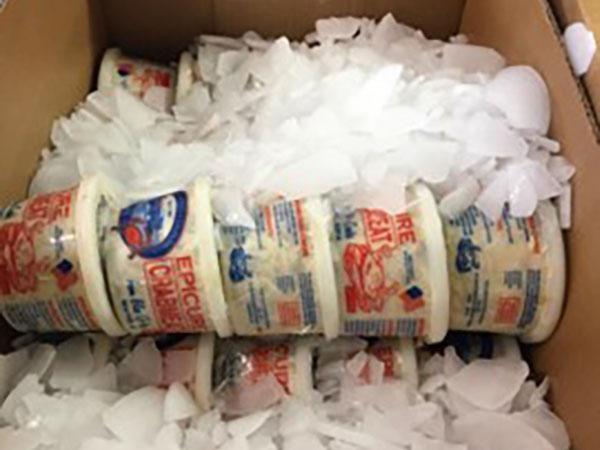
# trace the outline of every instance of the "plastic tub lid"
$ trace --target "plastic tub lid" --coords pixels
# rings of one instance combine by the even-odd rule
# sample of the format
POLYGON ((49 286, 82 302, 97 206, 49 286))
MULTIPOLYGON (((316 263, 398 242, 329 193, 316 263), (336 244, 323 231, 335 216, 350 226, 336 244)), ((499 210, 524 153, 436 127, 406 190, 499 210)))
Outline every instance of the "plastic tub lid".
POLYGON ((100 326, 106 333, 112 336, 124 336, 125 331, 117 319, 112 307, 107 290, 102 263, 98 231, 98 210, 104 198, 110 204, 116 203, 116 191, 106 178, 97 175, 93 177, 83 179, 79 185, 75 223, 77 238, 76 242, 83 282, 93 314, 97 319, 100 326))
POLYGON ((195 191, 197 202, 194 209, 198 226, 196 237, 198 246, 203 252, 199 266, 204 278, 206 293, 210 317, 216 331, 220 337, 226 337, 232 335, 232 329, 227 312, 227 308, 222 285, 217 252, 214 236, 214 225, 211 204, 209 183, 199 178, 191 187, 195 191))
POLYGON ((546 267, 547 272, 546 291, 547 298, 537 322, 533 328, 520 336, 521 341, 529 343, 537 343, 546 340, 554 331, 560 319, 564 302, 566 282, 566 261, 563 237, 556 210, 550 202, 539 202, 537 211, 539 215, 542 228, 541 233, 548 248, 546 258, 547 262, 546 267))
POLYGON ((312 223, 314 224, 313 235, 315 247, 315 259, 314 257, 316 278, 315 286, 316 296, 320 301, 320 307, 321 319, 325 336, 329 339, 334 338, 339 335, 340 323, 340 315, 337 294, 337 290, 334 265, 333 260, 329 237, 329 221, 332 220, 332 210, 329 202, 319 198, 313 198, 306 201, 305 207, 309 215, 313 218, 312 223))
POLYGON ((435 200, 430 190, 421 184, 415 184, 414 189, 418 204, 423 212, 423 225, 427 250, 427 257, 431 286, 431 320, 429 326, 429 331, 424 339, 429 343, 436 343, 442 341, 447 333, 449 326, 449 304, 450 298, 446 248, 442 224, 435 200))
POLYGON ((208 333, 200 336, 197 348, 194 389, 195 399, 202 410, 207 411, 212 407, 212 373, 214 353, 215 339, 214 333, 208 333))

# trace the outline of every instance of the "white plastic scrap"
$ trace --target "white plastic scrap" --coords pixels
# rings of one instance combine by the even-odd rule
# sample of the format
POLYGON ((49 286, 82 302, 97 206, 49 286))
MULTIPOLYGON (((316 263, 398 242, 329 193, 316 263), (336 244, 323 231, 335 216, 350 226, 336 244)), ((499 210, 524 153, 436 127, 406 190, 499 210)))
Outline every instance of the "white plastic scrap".
POLYGON ((269 41, 250 31, 240 39, 205 35, 197 40, 196 82, 188 95, 173 108, 173 115, 158 112, 122 89, 92 93, 69 118, 57 119, 52 130, 52 151, 44 151, 42 161, 30 189, 31 194, 68 187, 87 174, 102 172, 123 188, 125 202, 178 189, 200 176, 213 180, 215 209, 220 220, 241 226, 250 224, 247 208, 253 203, 281 196, 296 198, 341 191, 359 207, 378 207, 395 213, 405 208, 403 193, 405 186, 419 180, 426 182, 442 202, 442 213, 453 216, 474 203, 493 219, 498 217, 507 201, 516 217, 530 215, 540 200, 560 197, 563 227, 568 225, 569 181, 551 168, 550 153, 558 151, 554 142, 546 138, 551 116, 548 90, 540 74, 528 66, 506 66, 504 58, 493 49, 468 44, 465 36, 457 36, 448 43, 427 39, 421 32, 397 22, 390 13, 379 21, 348 17, 317 20, 316 29, 301 42, 291 42, 285 37, 269 41))

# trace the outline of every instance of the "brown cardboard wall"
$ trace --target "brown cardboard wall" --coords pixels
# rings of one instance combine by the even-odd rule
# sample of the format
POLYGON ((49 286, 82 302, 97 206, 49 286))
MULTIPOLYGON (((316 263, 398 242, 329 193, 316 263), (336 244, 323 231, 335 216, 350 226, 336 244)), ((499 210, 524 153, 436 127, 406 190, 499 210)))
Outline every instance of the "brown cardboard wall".
MULTIPOLYGON (((600 46, 600 2, 597 0, 551 0, 551 4, 556 14, 560 24, 562 32, 571 23, 581 21, 590 29, 594 32, 597 45, 600 46)), ((590 67, 588 71, 582 78, 583 84, 593 106, 596 121, 600 122, 600 51, 597 50, 590 67)))
POLYGON ((298 39, 313 29, 315 20, 320 17, 351 15, 359 16, 380 17, 390 11, 407 23, 422 28, 430 37, 448 37, 457 31, 465 0, 289 0, 179 0, 168 5, 164 0, 105 0, 103 4, 107 21, 111 45, 116 45, 131 53, 167 61, 176 60, 179 53, 201 32, 238 36, 251 29, 265 36, 277 36, 284 34, 298 39))
POLYGON ((550 89, 553 112, 551 135, 561 141, 564 153, 578 167, 574 185, 574 220, 572 230, 567 234, 569 279, 566 309, 558 330, 550 340, 534 349, 534 360, 537 370, 551 375, 553 401, 560 414, 567 419, 573 438, 575 448, 582 450, 597 450, 600 442, 597 426, 600 421, 600 353, 597 347, 600 342, 600 280, 597 273, 600 251, 600 235, 597 230, 600 219, 600 203, 598 199, 598 171, 600 167, 600 150, 576 81, 573 77, 545 2, 541 0, 468 0, 461 27, 474 41, 497 48, 512 64, 527 63, 540 70, 550 89))
MULTIPOLYGON (((349 14, 379 16, 390 10, 402 21, 421 27, 429 36, 446 37, 456 31, 460 22, 464 0, 181 0, 173 3, 162 0, 70 0, 12 0, 0 17, 0 150, 2 157, 0 179, 0 204, 22 196, 41 149, 47 141, 52 120, 70 110, 93 86, 95 67, 105 46, 104 29, 109 42, 123 47, 128 52, 165 60, 173 59, 201 31, 237 35, 252 28, 266 35, 290 34, 297 37, 309 30, 316 17, 349 14)), ((594 269, 600 265, 600 236, 595 229, 600 220, 600 203, 596 199, 600 151, 576 82, 573 78, 543 0, 467 0, 462 27, 476 42, 496 47, 514 63, 530 63, 543 74, 551 89, 554 112, 552 134, 563 142, 565 152, 578 168, 575 184, 574 225, 568 237, 570 273, 567 308, 559 329, 550 341, 534 350, 537 370, 552 374, 554 401, 560 413, 567 419, 577 450, 594 450, 598 448, 596 424, 600 422, 600 353, 595 346, 600 343, 600 280, 594 269)), ((9 335, 6 330, 0 334, 0 343, 9 335)))
POLYGON ((1 154, 0 189, 0 204, 23 197, 29 178, 32 174, 41 149, 46 145, 52 121, 57 117, 68 112, 89 91, 94 73, 94 63, 102 46, 102 36, 96 3, 90 0, 63 0, 41 1, 20 0, 10 1, 0 16, 0 150, 1 154))

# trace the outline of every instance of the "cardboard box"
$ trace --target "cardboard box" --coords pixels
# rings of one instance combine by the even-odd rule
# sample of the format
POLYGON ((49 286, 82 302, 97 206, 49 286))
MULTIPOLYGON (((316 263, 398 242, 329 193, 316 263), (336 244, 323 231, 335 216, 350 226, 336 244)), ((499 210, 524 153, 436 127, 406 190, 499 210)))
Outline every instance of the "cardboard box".
MULTIPOLYGON (((528 63, 542 73, 551 91, 553 112, 551 135, 562 143, 565 154, 578 168, 574 183, 574 207, 573 228, 567 235, 569 271, 568 296, 564 316, 557 331, 549 341, 532 349, 534 368, 552 377, 552 401, 559 414, 566 420, 576 449, 594 450, 600 447, 600 437, 597 430, 600 416, 600 276, 596 270, 600 265, 600 202, 597 195, 600 186, 600 146, 596 137, 596 124, 584 90, 572 74, 561 43, 557 24, 548 4, 543 0, 184 0, 173 2, 160 0, 9 0, 0 17, 0 147, 2 154, 0 177, 0 203, 22 198, 29 180, 35 169, 40 150, 47 144, 52 119, 71 110, 93 87, 100 56, 108 45, 120 46, 126 52, 159 60, 175 60, 180 51, 200 32, 237 35, 250 28, 266 35, 286 34, 298 38, 311 29, 315 18, 333 15, 362 15, 379 17, 391 10, 399 20, 421 28, 431 37, 447 37, 458 32, 466 33, 473 42, 497 48, 513 64, 528 63)), ((4 344, 12 333, 5 325, 0 333, 4 344)), ((555 5, 562 7, 568 3, 556 0, 555 5)))

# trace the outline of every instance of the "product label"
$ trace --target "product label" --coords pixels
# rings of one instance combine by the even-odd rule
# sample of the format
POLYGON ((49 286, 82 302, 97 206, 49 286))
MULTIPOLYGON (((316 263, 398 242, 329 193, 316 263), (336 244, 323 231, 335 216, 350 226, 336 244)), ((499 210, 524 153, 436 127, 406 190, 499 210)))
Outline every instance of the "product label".
POLYGON ((538 311, 545 300, 542 290, 545 283, 544 258, 545 249, 538 215, 527 218, 513 218, 505 208, 500 219, 494 222, 489 220, 476 207, 471 207, 457 218, 444 220, 451 291, 451 310, 450 327, 456 329, 511 333, 520 333, 531 328, 535 323, 538 311))
POLYGON ((6 320, 17 329, 23 331, 72 331, 95 330, 100 329, 88 301, 83 283, 76 244, 79 238, 76 234, 75 222, 78 188, 37 196, 18 204, 3 212, 4 219, 0 222, 0 304, 6 320))
POLYGON ((287 342, 270 344, 259 344, 243 343, 239 346, 232 345, 225 348, 218 356, 215 362, 213 385, 220 388, 230 387, 240 385, 246 386, 256 384, 268 374, 272 374, 289 395, 293 388, 291 380, 292 375, 291 344, 287 342))
POLYGON ((116 63, 116 68, 112 78, 114 85, 120 85, 128 91, 142 98, 150 88, 155 86, 169 89, 173 89, 175 76, 173 70, 167 67, 151 64, 144 61, 121 56, 116 63))
POLYGON ((243 335, 270 333, 278 334, 321 331, 321 326, 315 289, 315 251, 320 251, 315 246, 313 234, 314 218, 307 213, 305 200, 280 201, 254 211, 256 229, 236 226, 221 226, 221 235, 223 246, 221 261, 226 299, 236 333, 243 335))
POLYGON ((336 255, 336 270, 342 317, 342 333, 348 335, 381 336, 423 336, 427 333, 430 310, 429 301, 431 291, 428 276, 426 248, 421 227, 422 216, 416 207, 407 212, 393 215, 381 210, 365 209, 336 214, 334 219, 333 242, 336 255))
POLYGON ((195 235, 198 231, 198 225, 194 215, 189 213, 190 206, 195 204, 194 193, 177 192, 134 204, 119 213, 118 223, 107 240, 106 251, 107 267, 114 306, 120 319, 130 332, 199 332, 208 330, 206 298, 199 266, 202 253, 195 235))
POLYGON ((384 378, 399 378, 401 373, 401 354, 396 350, 391 342, 381 341, 376 344, 368 348, 368 352, 380 361, 384 363, 384 378))

